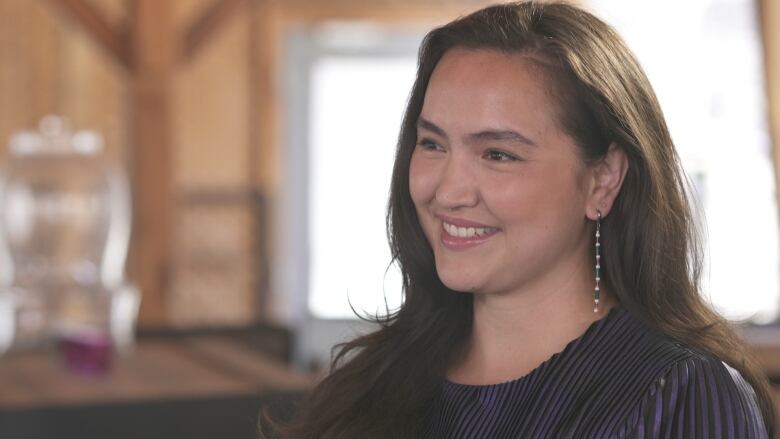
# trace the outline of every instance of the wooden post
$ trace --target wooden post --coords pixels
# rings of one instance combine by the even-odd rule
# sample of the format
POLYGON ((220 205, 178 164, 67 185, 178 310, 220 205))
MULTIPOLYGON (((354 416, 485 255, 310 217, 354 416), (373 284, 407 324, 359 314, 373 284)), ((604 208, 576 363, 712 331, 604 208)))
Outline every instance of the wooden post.
POLYGON ((129 166, 133 188, 133 229, 128 270, 131 278, 141 289, 142 301, 139 319, 142 326, 164 326, 169 322, 165 294, 168 289, 170 276, 173 215, 175 211, 172 181, 171 88, 178 63, 185 63, 195 57, 208 40, 233 16, 249 5, 251 0, 217 0, 181 35, 176 31, 172 17, 172 2, 167 0, 128 0, 131 29, 113 29, 91 4, 83 0, 45 0, 57 10, 78 24, 103 49, 128 71, 131 100, 129 107, 131 130, 129 166))
POLYGON ((132 56, 134 68, 132 79, 132 121, 133 129, 131 169, 134 193, 134 234, 132 242, 130 269, 142 292, 140 324, 146 326, 161 326, 166 324, 165 292, 168 286, 170 266, 170 242, 173 207, 173 193, 171 185, 171 87, 177 56, 176 37, 172 23, 171 2, 156 0, 133 0, 131 4, 133 17, 132 44, 132 56))

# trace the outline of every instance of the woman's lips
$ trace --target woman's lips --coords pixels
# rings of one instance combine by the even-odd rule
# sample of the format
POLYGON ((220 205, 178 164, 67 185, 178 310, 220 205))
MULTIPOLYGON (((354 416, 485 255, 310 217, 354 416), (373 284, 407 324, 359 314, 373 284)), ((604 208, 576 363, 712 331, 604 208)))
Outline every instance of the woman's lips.
POLYGON ((467 227, 457 226, 442 220, 441 235, 441 242, 447 248, 453 250, 465 250, 481 244, 485 242, 501 230, 497 228, 487 227, 467 227))

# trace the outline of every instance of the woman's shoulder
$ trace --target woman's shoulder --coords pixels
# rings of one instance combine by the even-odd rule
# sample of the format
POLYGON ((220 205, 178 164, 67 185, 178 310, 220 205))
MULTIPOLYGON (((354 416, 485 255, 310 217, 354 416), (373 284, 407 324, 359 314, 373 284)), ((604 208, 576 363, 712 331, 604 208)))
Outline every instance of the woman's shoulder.
POLYGON ((650 385, 640 405, 635 412, 632 437, 712 437, 735 438, 765 438, 767 435, 755 391, 737 370, 720 360, 685 345, 667 339, 660 342, 668 349, 676 351, 679 355, 676 360, 667 365, 665 372, 650 385))
POLYGON ((621 389, 619 400, 629 411, 614 414, 624 418, 617 428, 620 437, 684 437, 767 438, 765 428, 754 390, 738 371, 721 360, 675 340, 643 323, 625 310, 621 310, 604 325, 599 338, 609 346, 606 350, 612 358, 602 365, 607 366, 600 375, 600 390, 592 393, 593 397, 611 399, 616 397, 614 389, 621 389))

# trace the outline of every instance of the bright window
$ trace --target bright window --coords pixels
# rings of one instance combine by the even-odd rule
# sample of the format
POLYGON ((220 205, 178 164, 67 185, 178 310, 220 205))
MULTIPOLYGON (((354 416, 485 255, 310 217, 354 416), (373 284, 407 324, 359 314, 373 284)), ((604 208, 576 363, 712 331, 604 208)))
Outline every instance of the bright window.
MULTIPOLYGON (((591 9, 614 26, 638 56, 657 93, 686 171, 696 184, 697 197, 704 211, 706 244, 703 288, 715 307, 730 318, 751 318, 757 322, 768 321, 778 315, 778 220, 770 144, 766 125, 761 50, 752 0, 658 0, 654 1, 588 0, 591 9)), ((401 304, 398 268, 388 267, 390 256, 386 241, 384 218, 394 151, 404 105, 413 81, 418 41, 394 47, 393 33, 374 33, 366 38, 351 31, 329 40, 336 46, 308 50, 306 113, 307 153, 306 228, 306 306, 312 317, 329 319, 353 317, 350 303, 359 312, 384 312, 386 299, 391 310, 401 304), (345 43, 348 49, 332 48, 345 43)))
POLYGON ((357 56, 331 56, 319 58, 311 70, 309 207, 310 267, 309 309, 313 316, 321 318, 345 318, 354 317, 350 304, 360 313, 385 313, 385 296, 390 310, 400 307, 401 301, 400 271, 395 265, 389 266, 391 258, 385 231, 385 215, 397 139, 406 99, 414 79, 416 62, 412 51, 407 57, 357 56))
POLYGON ((706 222, 706 264, 702 282, 703 288, 717 309, 730 318, 739 319, 751 318, 757 322, 769 321, 778 314, 778 232, 776 197, 769 136, 766 124, 762 56, 755 7, 753 0, 658 0, 652 1, 588 0, 594 11, 613 25, 636 53, 657 93, 687 173, 696 181, 699 202, 703 205, 706 222))

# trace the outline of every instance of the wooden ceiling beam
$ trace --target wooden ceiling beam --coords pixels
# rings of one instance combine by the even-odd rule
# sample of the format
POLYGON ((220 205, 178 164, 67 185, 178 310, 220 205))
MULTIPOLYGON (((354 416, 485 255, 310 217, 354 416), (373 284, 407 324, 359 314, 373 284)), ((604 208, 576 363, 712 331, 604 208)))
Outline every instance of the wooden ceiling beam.
POLYGON ((132 69, 132 57, 128 37, 125 32, 117 32, 93 6, 83 0, 45 0, 70 19, 78 23, 83 30, 106 52, 118 63, 128 69, 132 69))
POLYGON ((215 0, 213 4, 202 13, 186 30, 180 38, 181 46, 180 44, 179 62, 182 64, 186 63, 193 59, 202 48, 211 38, 215 34, 222 28, 225 23, 240 10, 248 5, 252 0, 215 0))

